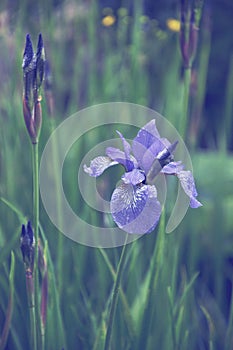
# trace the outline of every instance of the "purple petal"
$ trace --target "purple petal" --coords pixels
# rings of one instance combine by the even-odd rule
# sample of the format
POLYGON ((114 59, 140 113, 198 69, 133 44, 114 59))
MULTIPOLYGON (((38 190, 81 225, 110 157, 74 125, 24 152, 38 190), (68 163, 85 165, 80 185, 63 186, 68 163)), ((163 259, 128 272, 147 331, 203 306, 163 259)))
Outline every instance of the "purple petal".
POLYGON ((178 141, 177 141, 172 144, 166 139, 162 139, 160 140, 156 140, 151 146, 145 153, 142 160, 142 167, 152 180, 162 169, 164 166, 173 160, 173 156, 172 153, 175 149, 178 143, 178 141))
POLYGON ((129 184, 136 185, 142 183, 145 179, 145 175, 138 169, 133 169, 132 171, 128 172, 127 172, 122 176, 122 180, 123 180, 125 184, 129 184))
MULTIPOLYGON (((168 139, 164 138, 160 138, 163 144, 166 148, 169 148, 171 145, 170 141, 168 139)), ((177 141, 174 143, 172 144, 175 145, 175 146, 176 148, 176 146, 178 143, 178 141, 177 141)), ((175 148, 170 151, 173 152, 173 151, 175 148)))
MULTIPOLYGON (((171 158, 172 154, 174 151, 178 143, 178 141, 175 141, 174 143, 167 146, 166 144, 166 146, 163 150, 158 153, 156 157, 159 161, 163 163, 165 161, 170 158, 171 158)), ((164 141, 163 139, 163 143, 164 145, 164 141)))
POLYGON ((118 163, 119 161, 120 160, 125 162, 126 159, 125 154, 125 153, 117 148, 113 147, 107 147, 105 152, 107 156, 113 160, 117 161, 118 163))
POLYGON ((131 171, 135 166, 134 161, 132 159, 131 154, 130 156, 131 151, 131 147, 129 143, 126 140, 122 134, 118 131, 116 131, 120 137, 122 141, 125 157, 126 161, 125 163, 125 167, 127 171, 131 171))
POLYGON ((130 184, 122 184, 114 190, 111 200, 110 206, 113 218, 116 223, 120 228, 129 233, 134 234, 142 234, 151 232, 156 226, 158 222, 161 212, 161 208, 160 204, 157 199, 157 192, 155 186, 144 185, 138 186, 134 186, 130 184))
MULTIPOLYGON (((150 141, 150 137, 159 138, 159 139, 161 138, 159 133, 156 127, 156 123, 155 119, 152 119, 152 120, 142 127, 139 131, 136 137, 137 138, 141 138, 145 141, 147 141, 147 143, 142 142, 146 145, 150 145, 150 141)), ((153 142, 153 141, 151 142, 152 144, 153 142)))
POLYGON ((175 175, 179 172, 183 170, 184 167, 181 161, 176 161, 178 162, 171 162, 162 168, 161 172, 167 175, 175 175))
POLYGON ((134 139, 132 145, 132 150, 135 157, 139 162, 141 161, 145 152, 156 140, 160 140, 160 136, 157 129, 155 124, 155 120, 153 119, 148 123, 141 129, 139 131, 137 135, 134 139))
POLYGON ((172 150, 173 145, 166 146, 163 142, 165 141, 157 139, 156 140, 145 152, 141 160, 140 164, 147 175, 149 171, 150 171, 152 167, 154 162, 156 161, 156 168, 160 167, 160 170, 157 171, 159 172, 171 159, 172 155, 170 149, 172 150))
POLYGON ((113 147, 108 147, 106 150, 106 155, 113 160, 122 165, 125 167, 126 171, 131 171, 134 167, 134 161, 131 156, 130 160, 129 158, 128 160, 125 154, 126 153, 122 151, 117 148, 113 147))
POLYGON ((145 172, 147 174, 156 158, 156 157, 165 147, 163 143, 158 139, 154 139, 154 143, 148 148, 146 148, 143 144, 137 143, 134 139, 133 144, 133 151, 139 165, 145 172))
POLYGON ((117 161, 111 161, 113 160, 109 157, 105 156, 100 156, 93 159, 90 164, 90 167, 87 167, 84 163, 84 170, 87 174, 91 176, 96 177, 100 176, 106 169, 118 163, 117 161))
POLYGON ((122 134, 118 131, 116 131, 117 133, 120 137, 122 141, 123 146, 125 155, 127 159, 130 159, 131 146, 130 145, 126 140, 122 134))
POLYGON ((182 170, 177 173, 177 175, 180 181, 181 185, 185 192, 190 198, 190 207, 193 208, 197 208, 203 205, 194 197, 197 197, 197 193, 193 176, 191 172, 192 171, 186 171, 182 170))
POLYGON ((160 161, 156 163, 156 173, 158 173, 166 163, 166 162, 172 153, 175 149, 178 142, 172 144, 165 138, 161 138, 155 125, 155 120, 152 120, 141 129, 138 133, 135 139, 133 140, 132 149, 140 167, 144 170, 147 175, 151 169, 152 165, 156 158, 160 161))

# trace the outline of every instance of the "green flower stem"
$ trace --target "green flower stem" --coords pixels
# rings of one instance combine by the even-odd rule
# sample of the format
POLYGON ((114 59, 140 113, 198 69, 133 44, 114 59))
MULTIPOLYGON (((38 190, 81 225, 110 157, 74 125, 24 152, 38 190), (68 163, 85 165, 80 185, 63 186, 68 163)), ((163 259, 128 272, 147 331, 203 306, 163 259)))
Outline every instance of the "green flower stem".
POLYGON ((39 169, 38 158, 38 143, 34 143, 36 144, 32 144, 32 151, 33 173, 33 223, 35 238, 35 247, 34 270, 34 286, 35 304, 35 308, 36 330, 36 335, 34 332, 34 349, 37 350, 38 343, 40 332, 40 318, 39 309, 40 311, 39 304, 39 285, 38 262, 38 250, 39 228, 39 182, 38 173, 39 169))
POLYGON ((127 234, 126 238, 121 254, 116 274, 116 277, 113 290, 112 299, 110 309, 109 319, 107 324, 108 324, 107 332, 106 334, 104 350, 109 350, 110 348, 111 339, 113 326, 115 314, 118 298, 120 283, 124 265, 125 264, 126 256, 126 250, 127 252, 126 246, 126 244, 128 236, 127 234))
MULTIPOLYGON (((52 140, 53 167, 54 171, 54 177, 56 192, 56 204, 59 227, 61 228, 63 227, 62 214, 61 195, 60 191, 56 190, 59 188, 59 177, 58 175, 60 171, 58 163, 59 161, 59 152, 58 154, 59 147, 59 143, 57 139, 53 137, 52 140)), ((57 266, 58 276, 63 276, 64 271, 63 264, 63 236, 61 232, 59 232, 57 250, 57 266)), ((51 133, 56 129, 56 125, 55 120, 52 116, 50 119, 50 125, 51 133)), ((62 279, 58 281, 58 286, 59 290, 61 289, 62 285, 62 279)))
POLYGON ((209 62, 211 47, 211 31, 209 27, 207 19, 205 15, 203 19, 202 41, 203 43, 200 52, 198 67, 198 71, 197 90, 193 108, 192 115, 192 120, 191 139, 190 141, 193 148, 194 149, 198 143, 199 134, 198 133, 201 121, 202 114, 203 108, 206 92, 207 77, 209 62))
MULTIPOLYGON (((54 305, 53 314, 56 319, 56 341, 57 341, 54 345, 55 348, 62 347, 67 350, 67 347, 64 329, 65 329, 65 327, 63 323, 63 320, 59 303, 59 292, 57 287, 57 283, 55 277, 54 265, 51 256, 49 246, 46 252, 46 258, 48 259, 49 281, 50 288, 51 300, 53 300, 54 305)), ((45 233, 42 226, 40 224, 40 231, 44 247, 45 246, 47 246, 47 242, 46 238, 45 233)))
POLYGON ((191 66, 190 66, 184 69, 184 84, 183 89, 182 108, 182 112, 180 122, 179 132, 182 138, 185 139, 186 134, 187 130, 188 112, 189 102, 189 96, 191 77, 191 66))
MULTIPOLYGON (((133 321, 130 311, 130 307, 127 300, 126 295, 120 285, 119 287, 119 296, 120 296, 123 307, 124 316, 125 318, 129 333, 129 335, 131 339, 134 339, 136 335, 135 332, 133 321)), ((117 279, 116 278, 116 273, 108 257, 108 256, 103 248, 100 248, 99 251, 101 254, 112 276, 113 280, 117 279)))
MULTIPOLYGON (((34 290, 35 290, 33 274, 29 271, 25 271, 26 273, 26 284, 28 303, 30 318, 31 344, 32 350, 36 350, 38 349, 37 342, 37 330, 36 323, 35 302, 35 295, 34 290)), ((18 217, 20 223, 21 223, 27 220, 26 219, 20 211, 13 205, 7 200, 1 197, 1 201, 7 205, 18 217)), ((13 236, 12 240, 9 242, 8 246, 13 249, 14 246, 16 242, 16 238, 20 235, 18 231, 17 234, 13 236)), ((4 251, 1 256, 2 261, 4 261, 4 257, 5 253, 7 256, 7 250, 4 250, 4 251)), ((12 284, 13 282, 13 272, 11 273, 10 271, 10 280, 12 284)), ((2 335, 0 345, 2 341, 3 341, 4 337, 2 335)), ((12 260, 12 265, 14 268, 14 260, 12 260)), ((14 259, 14 256, 12 252, 12 259, 14 259)), ((0 350, 1 350, 1 346, 0 346, 0 350)), ((34 168, 34 163, 33 166, 34 168)), ((13 271, 15 270, 10 270, 13 271)))
POLYGON ((33 275, 31 272, 27 271, 26 272, 26 286, 27 290, 28 304, 30 316, 30 321, 31 341, 31 345, 33 350, 36 349, 38 349, 37 344, 37 331, 36 322, 35 303, 34 283, 34 280, 33 275))
POLYGON ((153 314, 152 310, 154 309, 155 297, 156 290, 161 270, 161 266, 163 266, 164 252, 164 248, 165 214, 165 210, 163 210, 161 215, 158 232, 158 235, 154 249, 153 255, 151 260, 150 271, 150 278, 149 285, 147 293, 146 302, 144 309, 144 311, 140 325, 140 331, 137 344, 135 347, 138 350, 147 349, 147 343, 150 335, 152 318, 153 314))

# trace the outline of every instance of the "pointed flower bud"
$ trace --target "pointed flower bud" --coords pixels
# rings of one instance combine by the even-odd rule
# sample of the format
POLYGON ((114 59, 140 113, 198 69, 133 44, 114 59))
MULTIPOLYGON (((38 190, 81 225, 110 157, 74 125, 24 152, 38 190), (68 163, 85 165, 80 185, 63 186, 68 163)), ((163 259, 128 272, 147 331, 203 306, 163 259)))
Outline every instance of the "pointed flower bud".
POLYGON ((28 35, 27 33, 25 48, 23 58, 23 62, 22 66, 24 75, 24 100, 28 110, 32 113, 33 105, 33 94, 34 88, 35 74, 36 70, 35 67, 36 63, 34 59, 34 56, 32 44, 29 33, 28 35))
POLYGON ((180 42, 180 48, 183 61, 185 69, 190 67, 195 56, 198 38, 198 34, 201 9, 201 2, 194 5, 194 8, 190 9, 186 1, 185 0, 181 0, 181 19, 180 42))
POLYGON ((31 226, 31 224, 29 220, 26 227, 24 224, 22 227, 20 242, 20 246, 26 270, 28 270, 32 273, 33 272, 34 260, 34 250, 35 242, 33 230, 31 226))
POLYGON ((45 55, 43 43, 43 39, 41 34, 39 34, 37 49, 36 58, 36 81, 37 85, 36 88, 39 89, 42 83, 44 75, 45 57, 45 55))
POLYGON ((34 53, 32 44, 31 39, 29 34, 27 34, 22 66, 23 70, 24 78, 24 84, 23 107, 23 111, 25 122, 29 135, 31 139, 32 143, 37 143, 39 136, 42 120, 42 116, 40 104, 41 98, 40 93, 40 89, 43 81, 44 73, 45 58, 43 42, 42 36, 40 33, 38 40, 37 48, 37 52, 34 53))

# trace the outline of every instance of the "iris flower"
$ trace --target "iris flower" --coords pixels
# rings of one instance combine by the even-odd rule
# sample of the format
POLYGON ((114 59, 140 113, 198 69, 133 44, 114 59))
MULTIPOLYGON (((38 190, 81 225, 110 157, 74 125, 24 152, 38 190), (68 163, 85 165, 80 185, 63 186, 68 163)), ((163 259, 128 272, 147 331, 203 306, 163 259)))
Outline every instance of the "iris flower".
POLYGON ((84 164, 84 171, 89 175, 93 177, 98 177, 108 168, 114 165, 119 164, 123 166, 125 170, 120 183, 112 193, 110 204, 110 209, 113 219, 118 227, 131 234, 140 234, 149 233, 157 226, 161 213, 161 205, 157 198, 157 191, 154 182, 155 177, 160 173, 177 176, 184 191, 190 199, 190 207, 196 208, 202 205, 196 198, 197 193, 193 176, 191 171, 185 171, 181 161, 174 161, 173 154, 178 142, 178 140, 172 144, 165 138, 161 138, 155 124, 154 118, 142 128, 132 142, 132 146, 128 143, 121 133, 117 131, 122 141, 123 147, 123 151, 117 148, 109 147, 106 150, 106 155, 97 157, 92 160, 89 167, 84 164))

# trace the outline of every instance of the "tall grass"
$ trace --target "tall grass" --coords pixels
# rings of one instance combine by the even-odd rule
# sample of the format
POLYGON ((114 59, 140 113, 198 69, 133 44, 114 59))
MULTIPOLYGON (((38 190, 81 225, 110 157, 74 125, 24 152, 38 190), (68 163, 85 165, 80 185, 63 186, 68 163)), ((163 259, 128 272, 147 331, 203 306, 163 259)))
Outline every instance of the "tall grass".
MULTIPOLYGON (((143 2, 123 8, 114 11, 115 23, 107 28, 101 23, 102 13, 98 3, 80 1, 40 2, 32 6, 29 1, 23 1, 19 7, 0 8, 0 16, 7 10, 8 16, 4 17, 0 43, 1 59, 0 70, 2 81, 0 88, 1 103, 0 110, 0 217, 0 348, 22 350, 30 347, 30 327, 24 271, 19 242, 21 225, 33 216, 30 147, 24 124, 22 110, 22 76, 21 65, 25 34, 30 32, 34 40, 42 32, 53 79, 51 88, 54 98, 53 122, 47 111, 45 95, 42 101, 43 121, 38 152, 40 157, 52 129, 71 114, 82 108, 98 103, 114 101, 127 101, 155 108, 162 113, 178 128, 182 111, 182 59, 179 51, 178 34, 168 30, 158 13, 157 21, 143 17, 143 2)), ((208 57, 214 45, 202 19, 200 25, 199 42, 191 76, 190 103, 187 123, 183 127, 191 137, 193 167, 200 198, 204 205, 199 211, 189 210, 182 223, 172 234, 166 235, 163 228, 170 211, 168 204, 157 230, 143 237, 128 247, 120 280, 118 299, 111 331, 110 349, 220 349, 231 350, 233 346, 232 324, 233 320, 232 293, 233 224, 232 220, 233 200, 233 160, 227 146, 231 145, 232 123, 232 58, 229 54, 228 78, 226 86, 220 86, 227 93, 221 117, 227 126, 227 130, 215 130, 217 139, 226 141, 222 150, 200 149, 200 132, 205 125, 203 121, 209 107, 203 104, 207 93, 208 57), (197 75, 197 85, 204 89, 195 91, 195 71, 197 75), (198 122, 190 118, 198 114, 198 122)), ((101 250, 80 245, 61 235, 50 221, 42 205, 40 205, 40 236, 48 271, 48 301, 44 340, 44 349, 104 349, 112 298, 122 248, 101 250)), ((77 188, 77 167, 86 153, 97 143, 106 138, 106 131, 99 129, 81 138, 67 156, 67 164, 70 171, 64 171, 63 181, 67 197, 75 210, 90 223, 97 226, 105 220, 81 203, 77 188)), ((135 130, 127 129, 129 139, 135 135, 135 130)), ((212 140, 207 135, 205 144, 211 145, 212 140)))

